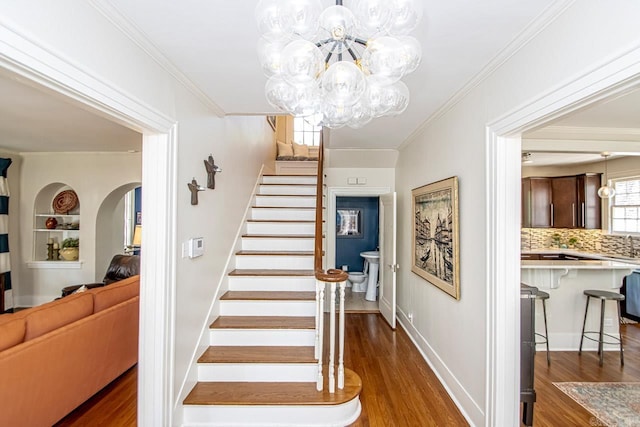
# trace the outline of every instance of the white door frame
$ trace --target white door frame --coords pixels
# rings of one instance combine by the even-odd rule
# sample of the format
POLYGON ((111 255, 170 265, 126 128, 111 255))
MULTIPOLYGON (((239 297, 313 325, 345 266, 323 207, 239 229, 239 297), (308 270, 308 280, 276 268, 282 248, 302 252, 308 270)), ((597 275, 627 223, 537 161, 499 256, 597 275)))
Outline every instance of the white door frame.
POLYGON ((142 171, 143 203, 146 214, 143 235, 145 246, 141 269, 140 322, 138 382, 138 425, 171 426, 172 413, 175 264, 176 198, 176 125, 173 119, 120 91, 108 82, 96 78, 56 52, 32 41, 28 34, 22 34, 0 22, 0 72, 8 71, 36 84, 79 102, 98 114, 132 129, 143 133, 142 171))
POLYGON ((520 365, 519 332, 520 232, 520 216, 514 214, 520 211, 520 181, 521 171, 520 136, 523 132, 606 98, 620 94, 640 85, 640 46, 636 46, 584 72, 534 99, 530 102, 506 114, 487 125, 486 169, 487 209, 486 239, 487 243, 487 350, 485 426, 519 425, 519 371, 520 365))

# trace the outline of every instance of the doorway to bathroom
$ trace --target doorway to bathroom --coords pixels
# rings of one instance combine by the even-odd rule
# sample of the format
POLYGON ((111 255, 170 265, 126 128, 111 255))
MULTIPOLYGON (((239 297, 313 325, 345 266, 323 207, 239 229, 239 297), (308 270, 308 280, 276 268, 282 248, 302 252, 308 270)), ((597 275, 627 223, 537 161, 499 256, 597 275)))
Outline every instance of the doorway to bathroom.
POLYGON ((379 252, 379 197, 363 197, 350 196, 346 197, 336 197, 335 236, 335 267, 350 273, 345 294, 345 311, 354 313, 371 312, 379 312, 377 283, 378 266, 372 263, 377 263, 379 257, 375 260, 375 252, 379 252), (365 253, 373 254, 374 258, 361 256, 365 253))

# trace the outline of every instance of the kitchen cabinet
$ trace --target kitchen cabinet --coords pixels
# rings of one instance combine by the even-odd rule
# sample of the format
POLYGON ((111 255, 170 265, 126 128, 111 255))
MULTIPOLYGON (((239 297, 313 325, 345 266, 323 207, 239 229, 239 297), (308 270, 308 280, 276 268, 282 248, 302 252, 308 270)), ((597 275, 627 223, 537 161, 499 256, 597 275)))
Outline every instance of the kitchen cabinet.
POLYGON ((523 227, 551 227, 551 205, 552 201, 551 182, 551 178, 536 177, 522 179, 522 221, 523 227))
POLYGON ((587 229, 597 229, 601 228, 601 200, 598 195, 597 192, 601 185, 601 174, 586 174, 577 176, 578 193, 577 191, 578 204, 577 205, 578 209, 579 227, 587 229))
POLYGON ((601 201, 597 194, 600 183, 600 174, 590 173, 571 176, 549 177, 530 177, 522 179, 522 226, 529 228, 575 228, 596 229, 601 227, 601 201))
POLYGON ((552 203, 551 207, 552 217, 551 226, 555 228, 575 228, 577 225, 577 213, 576 209, 577 203, 577 176, 570 176, 568 177, 556 177, 551 180, 552 194, 552 203))

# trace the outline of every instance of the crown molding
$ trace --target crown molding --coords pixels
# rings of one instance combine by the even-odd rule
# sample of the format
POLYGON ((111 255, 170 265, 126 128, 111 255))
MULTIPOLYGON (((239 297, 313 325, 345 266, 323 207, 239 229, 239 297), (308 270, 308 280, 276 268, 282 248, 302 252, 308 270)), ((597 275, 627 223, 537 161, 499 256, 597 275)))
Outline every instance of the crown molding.
POLYGON ((143 31, 127 18, 114 6, 109 3, 105 0, 88 0, 88 3, 92 6, 108 20, 119 30, 139 47, 191 93, 212 112, 219 117, 224 117, 226 114, 223 109, 210 98, 189 78, 162 53, 160 49, 151 42, 145 35, 143 31))
POLYGON ((473 77, 464 85, 446 102, 423 122, 397 147, 399 151, 410 144, 433 122, 444 115, 451 110, 473 90, 488 78, 506 62, 517 53, 548 26, 558 18, 561 14, 573 4, 576 0, 558 0, 550 5, 517 35, 511 41, 510 43, 495 56, 473 77))
POLYGON ((534 131, 523 137, 523 139, 540 140, 554 139, 567 140, 592 140, 615 141, 640 141, 640 128, 593 127, 569 126, 548 126, 541 129, 534 131))

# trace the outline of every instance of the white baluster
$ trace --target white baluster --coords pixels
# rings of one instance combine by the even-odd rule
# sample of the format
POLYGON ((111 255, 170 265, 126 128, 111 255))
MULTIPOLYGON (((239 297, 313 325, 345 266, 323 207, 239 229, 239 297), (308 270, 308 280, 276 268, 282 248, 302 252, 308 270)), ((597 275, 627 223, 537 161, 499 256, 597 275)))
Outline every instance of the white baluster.
POLYGON ((338 372, 338 388, 342 390, 344 387, 344 354, 345 332, 345 314, 344 309, 345 295, 345 291, 346 281, 344 281, 339 284, 340 297, 339 306, 339 349, 338 372))
POLYGON ((321 281, 317 281, 317 288, 319 289, 318 308, 318 317, 317 326, 319 339, 318 342, 318 367, 317 390, 322 392, 323 388, 323 355, 324 325, 324 303, 325 283, 321 281))
POLYGON ((320 287, 322 282, 316 280, 316 292, 315 323, 315 341, 314 346, 315 356, 314 356, 316 360, 320 359, 321 357, 319 353, 320 340, 319 327, 320 310, 322 310, 320 303, 320 287))
POLYGON ((329 393, 335 393, 335 365, 334 367, 335 359, 335 319, 336 287, 336 283, 331 281, 330 288, 331 292, 330 301, 330 338, 329 347, 330 345, 328 374, 329 378, 329 393))

